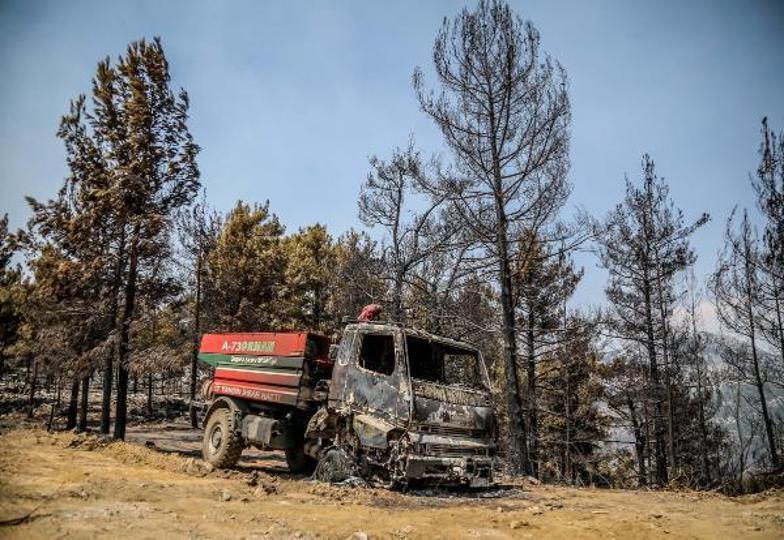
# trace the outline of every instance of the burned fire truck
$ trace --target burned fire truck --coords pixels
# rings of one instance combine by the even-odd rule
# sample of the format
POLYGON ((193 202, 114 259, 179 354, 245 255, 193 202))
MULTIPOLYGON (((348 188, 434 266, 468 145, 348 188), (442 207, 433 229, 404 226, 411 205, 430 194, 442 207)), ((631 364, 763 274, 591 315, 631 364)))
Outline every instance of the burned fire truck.
POLYGON ((339 343, 333 346, 328 338, 312 333, 274 333, 204 334, 198 358, 214 368, 214 375, 202 388, 204 419, 203 458, 220 469, 235 466, 245 446, 284 450, 290 471, 297 473, 315 473, 320 480, 338 481, 353 475, 390 487, 406 485, 412 481, 480 487, 491 485, 495 452, 495 416, 491 406, 488 376, 480 352, 472 346, 391 323, 359 319, 346 325, 339 343))

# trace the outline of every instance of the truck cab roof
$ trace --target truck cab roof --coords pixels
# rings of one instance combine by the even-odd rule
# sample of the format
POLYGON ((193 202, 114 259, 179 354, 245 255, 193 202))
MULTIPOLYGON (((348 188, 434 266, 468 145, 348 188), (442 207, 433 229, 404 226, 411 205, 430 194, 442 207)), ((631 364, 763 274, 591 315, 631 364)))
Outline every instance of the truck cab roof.
POLYGON ((384 332, 395 329, 401 329, 406 336, 410 336, 473 352, 479 353, 479 350, 471 344, 443 336, 430 333, 411 327, 406 326, 401 323, 386 321, 356 321, 346 325, 346 330, 370 329, 371 332, 384 332))

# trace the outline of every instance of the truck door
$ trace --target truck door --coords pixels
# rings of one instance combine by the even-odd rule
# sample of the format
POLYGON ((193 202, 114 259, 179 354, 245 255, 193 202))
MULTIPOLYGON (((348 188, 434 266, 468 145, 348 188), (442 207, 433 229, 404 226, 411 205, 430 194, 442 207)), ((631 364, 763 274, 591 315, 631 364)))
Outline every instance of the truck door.
POLYGON ((407 382, 403 336, 399 329, 379 329, 371 328, 358 328, 351 345, 351 352, 343 379, 342 399, 352 412, 371 413, 383 417, 397 425, 408 421, 410 393, 407 382))

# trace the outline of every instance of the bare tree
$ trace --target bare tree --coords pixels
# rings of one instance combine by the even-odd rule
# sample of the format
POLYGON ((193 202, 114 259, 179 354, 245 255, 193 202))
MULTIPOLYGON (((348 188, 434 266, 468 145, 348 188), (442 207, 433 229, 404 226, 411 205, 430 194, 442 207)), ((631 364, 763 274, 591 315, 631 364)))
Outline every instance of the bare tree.
POLYGON ((761 161, 757 171, 756 178, 752 177, 752 184, 757 194, 757 203, 764 219, 763 249, 759 261, 755 261, 761 268, 761 300, 765 308, 761 312, 761 333, 768 343, 779 352, 780 368, 784 370, 784 134, 777 135, 768 125, 767 118, 763 118, 762 123, 763 141, 760 148, 761 161))
POLYGON ((717 314, 720 321, 728 330, 747 341, 748 350, 736 347, 730 353, 725 355, 725 360, 741 381, 752 385, 757 393, 768 445, 770 461, 773 468, 779 468, 779 459, 773 421, 768 408, 766 386, 769 382, 767 356, 759 347, 760 297, 761 297, 760 272, 754 262, 759 260, 758 240, 749 219, 748 213, 744 210, 738 229, 734 231, 734 212, 728 220, 725 246, 711 279, 711 290, 715 299, 717 314))
POLYGON ((709 454, 710 449, 709 438, 708 411, 706 411, 706 402, 711 389, 709 370, 705 356, 705 340, 703 335, 698 329, 698 321, 697 306, 700 299, 695 277, 692 270, 688 277, 688 302, 687 307, 689 328, 688 341, 686 347, 689 363, 691 370, 690 377, 695 390, 698 410, 699 444, 700 462, 702 466, 700 484, 705 487, 711 483, 711 470, 709 454))
POLYGON ((396 149, 388 163, 374 156, 369 160, 373 169, 362 186, 358 203, 360 220, 368 227, 381 227, 384 232, 384 241, 381 247, 381 259, 390 288, 391 314, 395 320, 402 321, 406 320, 405 289, 411 278, 412 271, 427 258, 443 250, 452 234, 449 224, 438 219, 443 215, 438 212, 446 197, 438 195, 427 197, 422 188, 427 184, 425 166, 411 139, 405 150, 396 149))
POLYGON ((520 229, 526 228, 537 233, 551 221, 570 193, 567 183, 570 113, 565 70, 540 50, 540 35, 530 22, 525 22, 503 2, 481 0, 474 10, 465 9, 451 21, 445 20, 435 42, 433 56, 435 71, 441 86, 440 94, 426 90, 422 70, 415 70, 413 81, 423 111, 434 120, 453 156, 454 168, 449 175, 442 176, 435 190, 447 195, 461 223, 481 246, 487 263, 495 267, 497 285, 500 290, 507 405, 510 419, 509 442, 510 463, 516 471, 526 470, 523 451, 525 447, 520 386, 517 371, 517 334, 511 266, 516 257, 515 240, 520 229))
POLYGON ((667 396, 662 385, 661 368, 663 359, 665 371, 669 366, 666 346, 669 314, 667 292, 675 275, 693 264, 696 258, 688 240, 691 234, 710 219, 704 214, 691 224, 687 224, 681 211, 676 208, 669 196, 669 189, 665 181, 656 175, 653 162, 647 154, 642 159, 643 173, 642 186, 636 186, 627 179, 625 199, 609 215, 605 221, 594 225, 602 265, 610 271, 610 279, 606 292, 613 309, 608 325, 616 337, 638 343, 646 350, 650 375, 657 483, 663 485, 668 482, 666 442, 672 449, 672 430, 667 428, 664 416, 664 402, 667 396))
POLYGON ((731 442, 731 447, 735 448, 736 459, 729 463, 731 469, 735 474, 735 480, 737 492, 744 493, 744 477, 752 462, 752 452, 756 429, 760 428, 758 420, 742 393, 743 383, 737 381, 734 385, 734 397, 730 414, 735 430, 737 441, 731 442))

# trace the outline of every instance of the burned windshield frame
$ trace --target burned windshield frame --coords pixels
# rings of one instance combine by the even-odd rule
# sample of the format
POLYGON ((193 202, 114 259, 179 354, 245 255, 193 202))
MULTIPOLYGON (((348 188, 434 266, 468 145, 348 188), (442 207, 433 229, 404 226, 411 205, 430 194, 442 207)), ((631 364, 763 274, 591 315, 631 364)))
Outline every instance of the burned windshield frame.
POLYGON ((469 389, 478 390, 487 390, 484 373, 480 365, 480 357, 477 351, 414 335, 406 334, 406 342, 409 372, 412 379, 450 386, 462 386, 469 389), (471 360, 461 368, 457 366, 458 358, 471 360), (451 363, 448 357, 453 357, 451 363))

